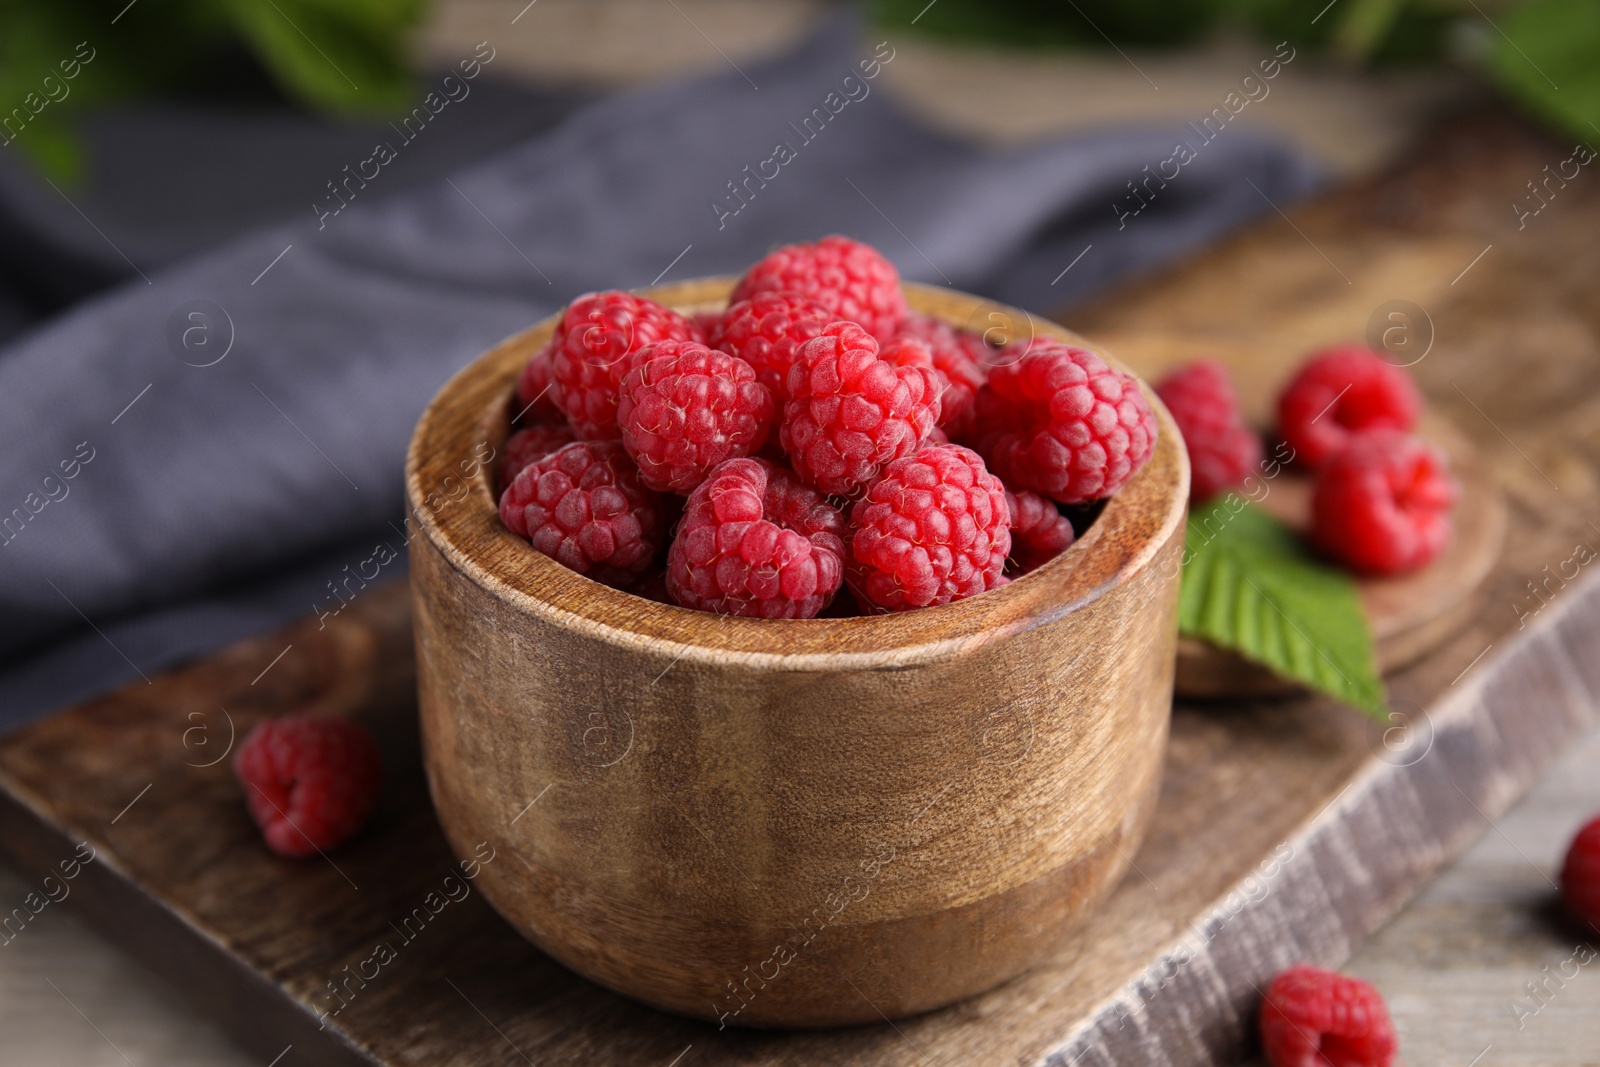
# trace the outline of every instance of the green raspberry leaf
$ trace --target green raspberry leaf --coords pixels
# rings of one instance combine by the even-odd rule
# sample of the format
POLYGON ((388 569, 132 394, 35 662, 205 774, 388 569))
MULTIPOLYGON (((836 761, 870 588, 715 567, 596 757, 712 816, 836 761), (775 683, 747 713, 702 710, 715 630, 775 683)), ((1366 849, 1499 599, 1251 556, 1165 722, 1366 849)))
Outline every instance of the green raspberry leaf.
POLYGON ((1356 586, 1350 576, 1315 559, 1294 532, 1231 492, 1195 509, 1188 522, 1178 618, 1181 633, 1233 651, 1284 676, 1347 703, 1386 723, 1388 714, 1383 683, 1376 668, 1371 635, 1356 586))
POLYGON ((1493 38, 1489 66, 1500 85, 1542 116, 1588 142, 1596 136, 1600 111, 1600 4, 1590 0, 1533 0, 1505 13, 1493 38))

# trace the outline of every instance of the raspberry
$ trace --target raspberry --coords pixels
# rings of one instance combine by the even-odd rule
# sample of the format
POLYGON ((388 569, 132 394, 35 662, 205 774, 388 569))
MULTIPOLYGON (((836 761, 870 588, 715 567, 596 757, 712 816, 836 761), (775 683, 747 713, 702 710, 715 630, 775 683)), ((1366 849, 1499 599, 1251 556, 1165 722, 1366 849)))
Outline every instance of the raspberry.
POLYGON ((502 492, 523 468, 575 440, 571 428, 564 423, 545 423, 526 427, 511 434, 503 448, 498 485, 502 492))
POLYGON ((617 438, 616 408, 620 383, 632 365, 631 357, 648 345, 660 340, 704 341, 701 329, 693 321, 653 301, 620 290, 581 295, 568 306, 552 337, 552 376, 556 386, 557 400, 579 438, 589 440, 617 438))
POLYGON ((908 312, 895 339, 912 337, 922 341, 929 347, 934 368, 940 374, 942 387, 940 425, 957 438, 969 435, 974 426, 976 397, 987 377, 987 361, 991 350, 979 334, 957 329, 937 317, 917 312, 908 312))
POLYGON ((500 497, 500 512, 503 523, 514 533, 527 539, 535 549, 573 570, 611 584, 624 585, 651 565, 663 531, 663 504, 658 495, 644 487, 621 442, 590 442, 571 443, 527 466, 500 497))
POLYGON ((642 350, 634 357, 634 367, 623 380, 617 414, 625 448, 639 466, 640 480, 651 489, 688 494, 715 467, 727 459, 753 454, 765 443, 773 414, 773 401, 767 390, 756 379, 756 372, 744 360, 695 342, 661 341, 642 350))
POLYGON ((1313 355, 1284 390, 1278 403, 1278 431, 1294 450, 1296 458, 1313 469, 1328 461, 1355 431, 1383 428, 1409 431, 1415 427, 1423 403, 1410 376, 1361 345, 1347 345, 1325 349, 1313 355))
POLYGON ((827 309, 831 320, 848 320, 859 324, 878 339, 892 338, 907 310, 897 269, 873 247, 835 234, 809 244, 794 244, 777 249, 749 269, 734 290, 729 302, 745 300, 757 292, 776 290, 790 291, 815 299, 827 309))
POLYGON ((557 421, 564 419, 558 403, 552 375, 552 356, 548 344, 533 355, 525 365, 518 379, 516 393, 515 421, 520 424, 557 421))
POLYGON ((1600 817, 1596 817, 1582 827, 1574 838, 1565 859, 1560 878, 1562 895, 1570 911, 1584 922, 1594 926, 1600 926, 1600 817))
POLYGON ((1451 538, 1450 508, 1457 492, 1444 455, 1430 444, 1399 430, 1381 429, 1354 434, 1343 448, 1324 464, 1313 491, 1311 540, 1326 554, 1360 573, 1393 574, 1414 570, 1435 558, 1451 538))
POLYGON ((788 396, 780 427, 780 440, 801 479, 831 495, 850 496, 860 491, 887 463, 913 453, 935 426, 940 410, 938 377, 928 366, 896 366, 879 358, 879 345, 865 329, 853 322, 837 322, 800 347, 788 378, 788 396))
POLYGON ((1260 438, 1243 422, 1238 410, 1237 399, 1226 369, 1218 361, 1206 359, 1194 362, 1171 373, 1154 389, 1168 407, 1184 438, 1192 470, 1190 501, 1199 504, 1224 490, 1239 486, 1261 461, 1262 448, 1260 438))
POLYGON ((931 446, 889 464, 864 497, 855 503, 851 515, 851 587, 864 611, 887 612, 943 604, 981 593, 1004 583, 1003 568, 1011 547, 1009 511, 1002 482, 987 471, 979 454, 959 445, 931 446))
POLYGON ((1053 502, 1033 492, 1006 490, 1006 497, 1010 519, 1012 550, 1011 559, 1017 574, 1028 573, 1047 562, 1075 542, 1075 531, 1070 521, 1060 513, 1053 502))
POLYGON ((1365 981, 1307 965, 1297 965, 1279 974, 1268 987, 1258 1023, 1266 1059, 1274 1067, 1388 1067, 1394 1060, 1398 1043, 1385 1003, 1377 990, 1365 981))
POLYGON ((739 458, 720 465, 691 495, 668 557, 667 589, 682 606, 723 614, 770 618, 813 618, 831 603, 842 581, 846 526, 842 515, 818 493, 781 468, 761 459, 739 458))
POLYGON ((835 318, 819 303, 801 294, 784 291, 761 291, 733 304, 724 315, 715 334, 717 346, 749 363, 756 371, 759 381, 769 389, 775 402, 780 405, 787 399, 787 375, 800 345, 821 333, 835 318))
POLYGON ((349 719, 306 716, 291 716, 262 722, 246 736, 234 760, 234 772, 244 790, 250 814, 261 830, 266 844, 275 852, 289 857, 308 857, 334 848, 355 835, 375 807, 383 774, 379 749, 364 725, 349 719))
POLYGON ((1136 381, 1089 351, 1059 341, 1037 340, 1018 360, 992 368, 977 403, 977 447, 993 471, 1015 488, 1034 490, 1061 503, 1072 504, 1110 496, 1133 476, 1154 451, 1157 423, 1136 381))

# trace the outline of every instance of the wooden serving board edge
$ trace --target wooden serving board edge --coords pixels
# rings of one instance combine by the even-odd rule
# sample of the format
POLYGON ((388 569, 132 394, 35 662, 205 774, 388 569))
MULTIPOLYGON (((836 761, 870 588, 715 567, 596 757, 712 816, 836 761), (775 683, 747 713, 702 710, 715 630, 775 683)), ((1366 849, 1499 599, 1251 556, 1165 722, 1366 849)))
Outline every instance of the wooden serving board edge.
MULTIPOLYGON (((151 960, 163 960, 162 980, 187 996, 205 1015, 221 1024, 240 1047, 269 1061, 292 1046, 296 1063, 321 1067, 386 1067, 361 1051, 333 1025, 320 1030, 315 1017, 283 988, 249 967, 200 929, 182 912, 140 890, 138 879, 120 866, 101 829, 89 842, 96 850, 95 859, 83 865, 73 885, 69 905, 80 918, 132 958, 148 965, 151 960)), ((72 856, 78 843, 8 788, 0 791, 0 850, 17 868, 38 875, 52 873, 61 859, 72 856)))
POLYGON ((1106 1064, 1235 1064, 1249 1051, 1261 989, 1277 971, 1299 961, 1335 967, 1347 960, 1361 941, 1397 912, 1436 870, 1465 851, 1551 767, 1570 740, 1600 720, 1600 657, 1575 654, 1600 636, 1600 575, 1586 579, 1523 633, 1467 669, 1422 714, 1432 741, 1419 757, 1411 749, 1391 763, 1372 755, 1344 790, 1280 846, 1258 872, 1246 877, 1146 968, 1036 1062, 1041 1067, 1095 1067, 1106 1064), (1350 867, 1365 867, 1366 877, 1349 878, 1350 867), (1342 880, 1323 876, 1336 868, 1346 872, 1342 880))

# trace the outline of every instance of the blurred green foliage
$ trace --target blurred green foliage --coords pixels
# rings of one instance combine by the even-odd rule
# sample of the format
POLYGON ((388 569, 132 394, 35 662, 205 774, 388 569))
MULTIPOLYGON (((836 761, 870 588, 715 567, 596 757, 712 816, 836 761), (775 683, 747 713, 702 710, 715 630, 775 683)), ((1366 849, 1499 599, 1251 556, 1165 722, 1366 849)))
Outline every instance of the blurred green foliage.
POLYGON ((282 95, 315 110, 339 114, 378 114, 399 110, 412 93, 407 57, 408 37, 425 12, 427 0, 133 0, 0 0, 0 141, 27 153, 53 177, 71 181, 81 170, 80 152, 72 133, 71 117, 83 104, 128 100, 215 81, 219 68, 247 57, 264 70, 282 95))
POLYGON ((1193 43, 1221 30, 1244 31, 1269 42, 1288 41, 1297 48, 1354 64, 1380 66, 1452 63, 1475 68, 1548 123, 1583 138, 1600 137, 1600 0, 1332 0, 1070 0, 894 0, 869 0, 877 21, 959 41, 1035 47, 1162 47, 1193 43))

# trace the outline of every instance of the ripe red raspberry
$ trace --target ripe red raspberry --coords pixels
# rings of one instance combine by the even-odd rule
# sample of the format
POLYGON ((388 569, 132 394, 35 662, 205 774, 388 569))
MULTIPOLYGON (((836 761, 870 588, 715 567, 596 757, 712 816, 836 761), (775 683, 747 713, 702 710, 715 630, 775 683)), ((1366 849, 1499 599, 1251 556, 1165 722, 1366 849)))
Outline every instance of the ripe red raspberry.
POLYGON ((1058 341, 1036 339, 1021 359, 991 368, 986 385, 978 395, 977 430, 978 449, 994 472, 1015 488, 1034 490, 1061 503, 1072 504, 1110 496, 1133 476, 1154 451, 1157 423, 1136 381, 1090 351, 1058 341))
POLYGON ((1323 552, 1357 572, 1392 575, 1413 570, 1431 561, 1448 544, 1452 529, 1450 510, 1457 492, 1444 455, 1435 447, 1400 430, 1382 429, 1355 434, 1320 470, 1313 493, 1311 539, 1323 552))
POLYGON ((624 585, 650 566, 663 534, 663 503, 658 495, 640 484, 638 473, 620 441, 588 442, 569 444, 526 467, 500 497, 500 518, 510 531, 530 541, 534 548, 571 569, 611 584, 624 585))
POLYGON ((845 522, 842 515, 818 493, 781 468, 764 460, 741 457, 722 464, 692 493, 668 556, 667 589, 682 606, 724 614, 766 618, 811 618, 830 605, 843 579, 845 522))
POLYGON ((1567 906, 1578 919, 1594 927, 1600 927, 1600 817, 1596 817, 1582 827, 1574 838, 1565 859, 1560 877, 1561 891, 1567 906))
POLYGON ((575 440, 571 428, 564 423, 545 423, 526 427, 511 434, 503 447, 498 486, 502 492, 525 467, 575 440))
POLYGON ((701 329, 693 321, 651 300, 618 290, 581 295, 568 306, 552 337, 552 376, 556 384, 557 400, 580 440, 613 439, 621 436, 615 424, 619 385, 632 365, 632 356, 651 343, 663 340, 704 341, 701 329))
POLYGON ((1414 428, 1423 406, 1420 394, 1409 376, 1364 346, 1348 345, 1325 349, 1313 355, 1286 387, 1278 402, 1279 433, 1294 450, 1296 459, 1314 469, 1329 460, 1355 431, 1384 428, 1408 431, 1414 428))
POLYGON ((1054 502, 1036 493, 1026 491, 1014 492, 1007 489, 1006 496, 1009 511, 1012 546, 1011 560, 1017 574, 1027 573, 1046 563, 1075 542, 1075 531, 1070 521, 1059 512, 1054 502))
POLYGON ((774 410, 772 398, 749 364, 739 358, 695 342, 665 341, 644 348, 634 358, 634 366, 622 382, 617 416, 626 449, 638 465, 641 482, 653 489, 687 494, 702 481, 710 470, 726 460, 753 454, 766 442, 774 410))
POLYGON ((1393 1063, 1398 1043, 1386 1005, 1377 990, 1365 981, 1307 965, 1297 965, 1279 974, 1267 988, 1258 1023, 1265 1055, 1272 1067, 1388 1067, 1393 1063))
POLYGON ((851 587, 862 609, 871 612, 898 611, 948 603, 1003 585, 1003 568, 1011 548, 1010 521, 1004 485, 987 471, 979 454, 959 445, 931 446, 891 463, 851 511, 851 587))
POLYGON ((780 425, 780 440, 801 479, 831 495, 850 496, 859 492, 888 463, 914 452, 935 426, 940 410, 938 377, 927 366, 896 366, 879 358, 879 345, 865 329, 853 322, 836 322, 800 348, 788 379, 789 394, 780 425))
POLYGON ((248 734, 234 758, 234 772, 243 788, 250 814, 261 830, 268 848, 284 856, 306 857, 330 850, 355 835, 376 805, 383 774, 379 749, 364 725, 349 719, 306 716, 292 716, 264 721, 248 734))
POLYGON ((978 333, 956 328, 934 316, 911 311, 903 321, 895 339, 913 337, 924 342, 929 348, 934 368, 940 374, 942 386, 940 426, 957 438, 970 434, 975 423, 977 394, 987 378, 987 361, 991 350, 978 333))
POLYGON ((734 303, 745 299, 757 292, 774 290, 791 291, 815 299, 827 309, 831 320, 848 320, 859 324, 879 339, 892 338, 907 310, 897 269, 873 247, 835 234, 810 244, 794 244, 777 249, 751 267, 739 282, 730 299, 734 303))
POLYGON ((552 373, 553 366, 550 346, 548 344, 533 355, 525 365, 519 376, 516 391, 516 403, 513 413, 516 422, 520 424, 559 421, 565 419, 557 402, 552 373))
POLYGON ((716 346, 746 361, 755 369, 759 381, 769 389, 775 402, 780 405, 787 399, 787 375, 800 345, 817 336, 835 319, 821 304, 801 294, 784 291, 761 291, 731 305, 723 317, 715 334, 716 346))
POLYGON ((1236 395, 1226 369, 1217 360, 1199 360, 1170 373, 1154 389, 1169 409, 1184 438, 1192 470, 1190 501, 1201 503, 1224 490, 1240 486, 1261 461, 1262 449, 1260 438, 1240 417, 1236 395))

